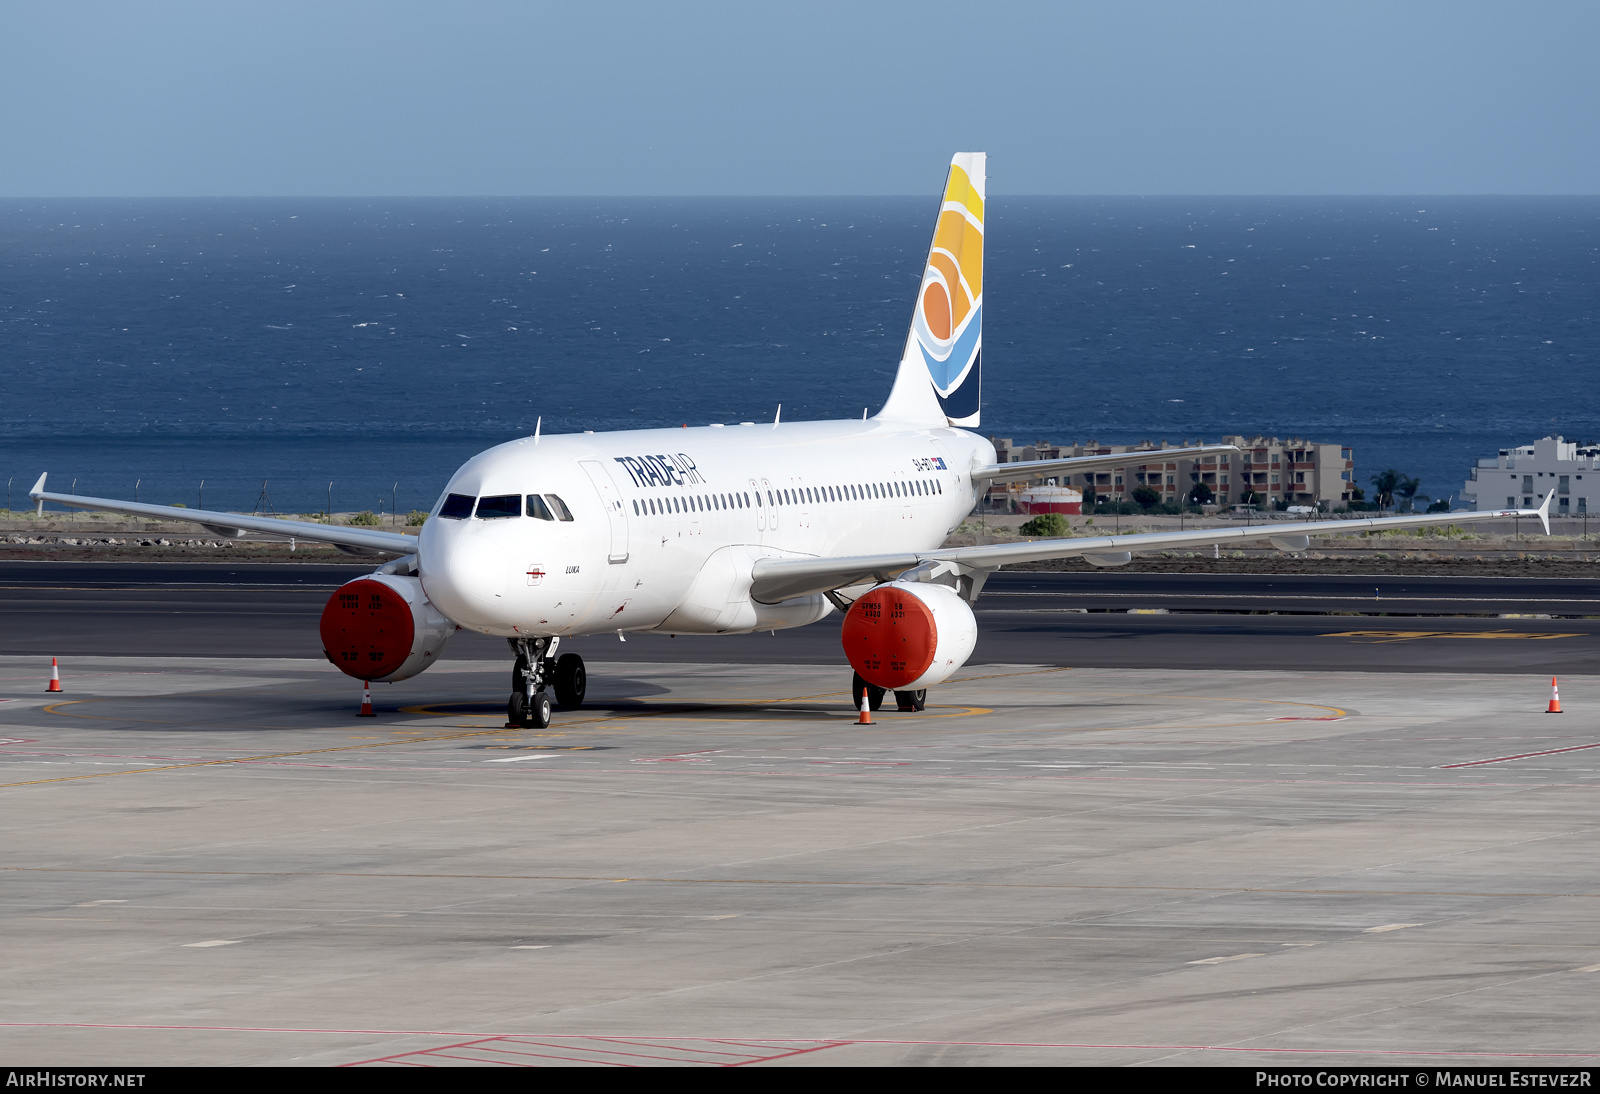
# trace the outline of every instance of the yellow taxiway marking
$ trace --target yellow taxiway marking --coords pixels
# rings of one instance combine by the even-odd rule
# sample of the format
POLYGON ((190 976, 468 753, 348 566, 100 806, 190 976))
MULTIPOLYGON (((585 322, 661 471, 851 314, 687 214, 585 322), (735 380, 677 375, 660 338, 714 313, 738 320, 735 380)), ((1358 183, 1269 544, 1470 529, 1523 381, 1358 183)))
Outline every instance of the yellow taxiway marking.
MULTIPOLYGON (((394 745, 456 740, 478 737, 501 737, 521 735, 517 729, 509 730, 503 727, 492 729, 473 729, 463 732, 429 736, 410 736, 397 740, 372 740, 366 743, 175 764, 132 768, 116 771, 5 783, 0 783, 1 788, 84 780, 132 774, 268 761, 347 751, 386 747, 394 745)), ((563 720, 566 727, 582 725, 593 727, 605 723, 643 719, 726 721, 734 719, 696 718, 674 718, 664 712, 642 711, 630 714, 606 714, 588 718, 572 718, 563 720)), ((57 709, 68 706, 114 701, 109 697, 56 703, 43 708, 46 712, 64 716, 93 718, 97 720, 118 720, 57 709)), ((990 712, 985 708, 958 708, 957 713, 929 716, 935 718, 990 712)), ((140 697, 117 697, 116 702, 140 697)), ((792 702, 801 700, 776 700, 773 702, 792 702)), ((417 712, 403 708, 403 712, 417 712)))
POLYGON ((1323 637, 1339 637, 1372 639, 1374 644, 1417 640, 1431 638, 1491 639, 1526 640, 1544 640, 1586 636, 1580 633, 1557 633, 1494 631, 1411 631, 1389 630, 1362 630, 1358 631, 1332 632, 1319 635, 1323 637))

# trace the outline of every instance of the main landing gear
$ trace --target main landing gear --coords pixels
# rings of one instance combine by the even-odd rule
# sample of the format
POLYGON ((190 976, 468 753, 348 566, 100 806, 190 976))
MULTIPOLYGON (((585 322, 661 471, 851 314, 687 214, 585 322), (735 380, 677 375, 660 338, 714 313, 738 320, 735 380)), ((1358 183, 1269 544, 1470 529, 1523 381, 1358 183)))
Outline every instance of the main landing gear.
POLYGON ((561 639, 552 637, 507 639, 516 657, 512 675, 512 688, 507 708, 508 726, 541 729, 549 727, 554 704, 570 710, 581 706, 585 698, 587 678, 583 659, 577 654, 554 656, 561 639), (555 693, 553 704, 550 693, 551 685, 555 693))
MULTIPOLYGON (((853 675, 851 692, 854 706, 859 706, 862 690, 866 691, 869 710, 876 713, 881 707, 889 690, 868 683, 858 672, 853 675)), ((902 712, 916 712, 924 710, 926 705, 926 688, 915 691, 895 691, 896 710, 902 712)))

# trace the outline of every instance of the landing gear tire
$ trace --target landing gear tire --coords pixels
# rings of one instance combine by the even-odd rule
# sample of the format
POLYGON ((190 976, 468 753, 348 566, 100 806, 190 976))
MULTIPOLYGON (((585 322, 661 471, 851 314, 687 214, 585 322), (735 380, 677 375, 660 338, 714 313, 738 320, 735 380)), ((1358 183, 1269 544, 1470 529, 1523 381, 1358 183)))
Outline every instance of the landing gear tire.
POLYGON ((551 723, 553 706, 548 691, 542 689, 534 694, 532 706, 529 712, 528 723, 532 729, 546 729, 551 723))
POLYGON ((852 696, 852 705, 859 708, 862 691, 866 689, 869 710, 875 712, 879 710, 882 705, 887 689, 881 688, 871 684, 862 678, 859 673, 854 673, 851 692, 852 696))
POLYGON ((914 691, 896 691, 895 694, 898 712, 919 712, 924 710, 926 705, 926 688, 914 691))
POLYGON ((509 722, 524 728, 546 729, 551 723, 553 707, 548 691, 542 689, 534 693, 531 703, 523 692, 513 693, 508 701, 507 718, 509 722))
POLYGON ((556 661, 553 680, 556 703, 564 709, 574 709, 581 706, 586 694, 587 676, 583 659, 578 654, 565 654, 556 661))

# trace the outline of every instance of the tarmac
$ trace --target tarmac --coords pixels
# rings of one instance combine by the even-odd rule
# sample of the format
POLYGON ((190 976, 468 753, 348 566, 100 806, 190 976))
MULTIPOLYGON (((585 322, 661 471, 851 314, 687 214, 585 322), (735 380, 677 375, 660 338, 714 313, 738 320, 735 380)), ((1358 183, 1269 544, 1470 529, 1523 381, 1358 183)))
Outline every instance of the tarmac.
MULTIPOLYGON (((1338 575, 1144 574, 1114 571, 1089 574, 1002 572, 992 576, 976 606, 980 634, 971 664, 1279 670, 1307 668, 1369 672, 1462 672, 1519 675, 1600 673, 1600 578, 1379 577, 1338 575)), ((0 562, 0 656, 176 656, 317 657, 319 615, 335 587, 371 571, 371 565, 0 562)), ((592 660, 637 663, 670 662, 832 666, 846 680, 836 615, 809 627, 745 636, 630 635, 625 644, 608 635, 568 640, 564 648, 592 660)), ((504 640, 462 631, 450 639, 444 659, 510 663, 504 640)))
POLYGON ((377 718, 356 718, 360 686, 314 658, 73 655, 63 661, 64 694, 46 695, 49 653, 0 657, 0 906, 7 944, 0 952, 0 1056, 18 1065, 866 1064, 1593 1065, 1600 1056, 1593 1013, 1600 982, 1600 872, 1594 852, 1600 788, 1600 677, 1562 677, 1563 716, 1545 714, 1549 673, 1278 671, 1222 663, 1199 670, 988 663, 968 666, 917 715, 885 711, 857 726, 837 665, 591 660, 590 703, 541 733, 503 728, 504 662, 448 660, 410 683, 376 688, 377 718))

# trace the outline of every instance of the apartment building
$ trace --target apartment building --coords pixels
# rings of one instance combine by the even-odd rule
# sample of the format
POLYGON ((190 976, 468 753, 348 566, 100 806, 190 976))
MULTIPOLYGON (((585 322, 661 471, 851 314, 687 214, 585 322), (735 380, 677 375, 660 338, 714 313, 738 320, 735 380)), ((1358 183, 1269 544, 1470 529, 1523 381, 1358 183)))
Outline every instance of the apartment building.
POLYGON ((1547 436, 1528 446, 1500 450, 1496 458, 1480 458, 1470 472, 1462 493, 1464 501, 1473 509, 1525 508, 1537 507, 1552 489, 1557 493, 1551 509, 1552 515, 1587 514, 1589 493, 1600 499, 1600 446, 1581 446, 1560 436, 1547 436))
MULTIPOLYGON (((1102 444, 1092 439, 1078 444, 1055 445, 1045 441, 1017 447, 1010 438, 992 438, 999 462, 1129 453, 1129 465, 1109 472, 1063 476, 1038 481, 1051 485, 1070 486, 1089 494, 1112 500, 1128 500, 1139 486, 1150 486, 1166 500, 1179 501, 1199 482, 1211 489, 1214 503, 1223 506, 1241 503, 1252 495, 1263 508, 1281 501, 1331 510, 1351 502, 1354 479, 1353 453, 1349 446, 1261 436, 1228 435, 1213 443, 1235 444, 1241 454, 1195 458, 1162 457, 1165 450, 1200 446, 1204 440, 1152 441, 1121 445, 1102 444)), ((992 484, 986 499, 991 508, 1014 509, 1013 499, 1028 483, 992 484)))

